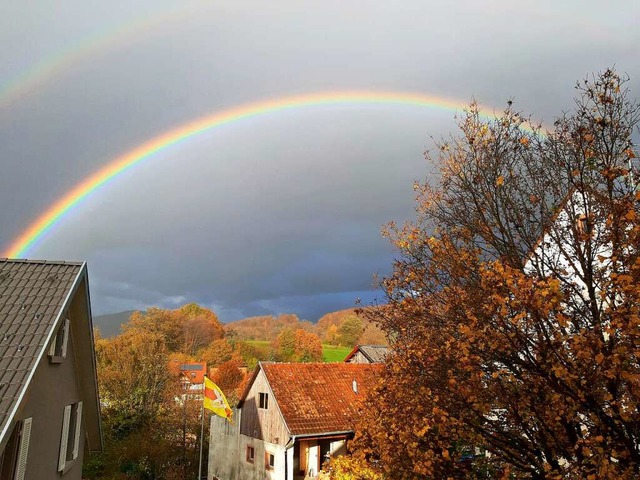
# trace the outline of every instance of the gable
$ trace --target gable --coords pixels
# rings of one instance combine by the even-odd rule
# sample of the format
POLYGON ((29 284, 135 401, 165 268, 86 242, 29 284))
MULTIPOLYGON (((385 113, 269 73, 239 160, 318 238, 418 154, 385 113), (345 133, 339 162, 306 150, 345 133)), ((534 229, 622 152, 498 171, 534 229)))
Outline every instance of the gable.
POLYGON ((275 444, 285 445, 289 439, 290 433, 282 415, 276 398, 272 390, 260 364, 255 372, 239 406, 242 410, 240 421, 240 433, 247 436, 275 444))
POLYGON ((382 345, 356 345, 350 353, 345 357, 344 362, 359 363, 383 363, 389 351, 389 347, 382 345))
POLYGON ((0 263, 0 444, 4 443, 11 431, 13 420, 35 375, 37 367, 47 356, 60 326, 69 318, 76 318, 71 327, 75 329, 78 360, 76 364, 79 379, 86 391, 85 396, 93 397, 94 406, 90 409, 92 446, 101 449, 101 440, 97 386, 95 379, 95 365, 85 264, 79 263, 49 262, 2 259, 0 263))

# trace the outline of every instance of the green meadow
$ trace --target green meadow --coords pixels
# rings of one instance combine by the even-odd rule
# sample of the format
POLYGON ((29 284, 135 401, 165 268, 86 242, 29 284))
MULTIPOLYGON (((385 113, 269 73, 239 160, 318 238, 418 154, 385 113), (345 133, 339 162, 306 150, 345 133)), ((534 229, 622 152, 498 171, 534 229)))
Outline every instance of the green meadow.
POLYGON ((323 362, 340 362, 344 361, 345 357, 351 352, 352 348, 350 347, 335 346, 323 344, 323 362))
MULTIPOLYGON (((351 347, 346 347, 323 344, 323 362, 342 362, 352 349, 351 347)), ((260 360, 270 360, 271 346, 269 341, 259 340, 245 340, 244 343, 251 347, 253 355, 260 360)))

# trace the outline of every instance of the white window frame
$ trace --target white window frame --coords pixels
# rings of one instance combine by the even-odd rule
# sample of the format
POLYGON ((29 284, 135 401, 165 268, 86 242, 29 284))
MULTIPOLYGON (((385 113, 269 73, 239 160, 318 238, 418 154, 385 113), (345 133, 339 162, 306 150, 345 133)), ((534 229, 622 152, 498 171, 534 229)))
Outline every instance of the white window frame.
POLYGON ((58 465, 58 472, 65 472, 66 463, 68 442, 69 430, 69 426, 71 415, 72 405, 68 405, 64 407, 63 420, 59 454, 58 465))
POLYGON ((65 406, 63 413, 63 421, 58 462, 58 471, 63 474, 71 467, 79 455, 82 421, 83 401, 65 406))
POLYGON ((49 353, 50 361, 53 363, 59 363, 66 358, 68 348, 68 344, 70 329, 70 319, 65 318, 64 322, 59 327, 54 337, 50 346, 49 353))

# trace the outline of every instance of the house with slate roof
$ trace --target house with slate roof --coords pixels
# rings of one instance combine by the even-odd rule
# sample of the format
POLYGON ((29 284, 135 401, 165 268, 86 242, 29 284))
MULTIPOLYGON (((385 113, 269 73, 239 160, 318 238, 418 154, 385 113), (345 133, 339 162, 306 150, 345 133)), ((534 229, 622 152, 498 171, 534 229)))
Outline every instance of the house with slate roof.
POLYGON ((346 443, 354 436, 354 427, 359 415, 360 404, 376 383, 382 369, 381 364, 332 363, 279 363, 261 362, 253 374, 234 414, 235 423, 231 424, 220 417, 212 416, 210 430, 209 479, 232 480, 300 480, 316 478, 325 460, 346 452, 346 443))
POLYGON ((16 480, 81 479, 83 458, 88 451, 102 450, 102 435, 86 263, 72 263, 0 259, 0 480, 16 480))
POLYGON ((384 363, 386 357, 389 352, 389 347, 382 345, 356 345, 352 351, 347 356, 344 361, 348 363, 384 363))

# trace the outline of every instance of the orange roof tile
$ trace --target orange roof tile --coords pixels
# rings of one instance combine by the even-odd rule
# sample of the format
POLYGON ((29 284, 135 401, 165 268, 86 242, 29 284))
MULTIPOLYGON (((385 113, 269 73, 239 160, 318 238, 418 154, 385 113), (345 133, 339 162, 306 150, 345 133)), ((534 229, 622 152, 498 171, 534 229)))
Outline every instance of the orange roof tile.
POLYGON ((351 431, 359 415, 358 404, 374 386, 382 370, 382 365, 376 364, 313 363, 261 363, 262 368, 268 380, 281 412, 292 435, 317 434, 334 432, 351 431), (356 381, 358 393, 353 392, 353 380, 356 381))

